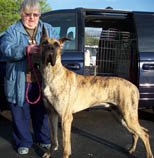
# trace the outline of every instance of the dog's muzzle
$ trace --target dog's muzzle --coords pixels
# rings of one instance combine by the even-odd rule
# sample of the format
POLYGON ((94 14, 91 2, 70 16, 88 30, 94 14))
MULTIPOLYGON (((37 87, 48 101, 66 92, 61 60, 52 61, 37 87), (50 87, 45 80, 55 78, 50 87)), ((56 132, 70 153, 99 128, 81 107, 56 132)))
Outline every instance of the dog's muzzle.
POLYGON ((50 64, 49 63, 53 66, 55 65, 56 60, 57 52, 55 47, 51 45, 46 46, 43 50, 42 55, 42 61, 43 59, 42 63, 46 65, 50 64))

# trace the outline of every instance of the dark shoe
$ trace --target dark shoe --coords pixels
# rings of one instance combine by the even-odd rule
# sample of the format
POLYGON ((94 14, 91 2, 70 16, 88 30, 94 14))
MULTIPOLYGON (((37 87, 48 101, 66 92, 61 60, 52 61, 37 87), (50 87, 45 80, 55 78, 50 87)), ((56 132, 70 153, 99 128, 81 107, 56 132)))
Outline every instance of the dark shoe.
POLYGON ((47 149, 50 150, 51 144, 46 144, 40 143, 39 145, 42 147, 47 149))

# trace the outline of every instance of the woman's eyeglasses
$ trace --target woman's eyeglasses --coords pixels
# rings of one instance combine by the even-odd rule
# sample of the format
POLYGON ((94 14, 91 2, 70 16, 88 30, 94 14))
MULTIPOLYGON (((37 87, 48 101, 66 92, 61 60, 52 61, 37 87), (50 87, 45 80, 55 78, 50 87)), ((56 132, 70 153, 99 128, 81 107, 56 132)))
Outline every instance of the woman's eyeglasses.
POLYGON ((41 15, 40 14, 34 13, 25 13, 24 11, 24 16, 27 17, 29 17, 27 18, 34 16, 32 17, 37 18, 41 15))

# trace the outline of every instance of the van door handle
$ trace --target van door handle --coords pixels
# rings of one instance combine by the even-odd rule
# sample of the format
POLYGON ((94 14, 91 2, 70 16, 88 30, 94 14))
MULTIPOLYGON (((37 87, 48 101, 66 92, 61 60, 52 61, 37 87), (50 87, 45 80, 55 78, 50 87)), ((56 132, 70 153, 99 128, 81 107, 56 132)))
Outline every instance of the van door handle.
POLYGON ((142 69, 145 70, 154 70, 154 64, 143 64, 142 69))
POLYGON ((72 70, 80 70, 80 65, 78 64, 64 64, 65 67, 72 70))

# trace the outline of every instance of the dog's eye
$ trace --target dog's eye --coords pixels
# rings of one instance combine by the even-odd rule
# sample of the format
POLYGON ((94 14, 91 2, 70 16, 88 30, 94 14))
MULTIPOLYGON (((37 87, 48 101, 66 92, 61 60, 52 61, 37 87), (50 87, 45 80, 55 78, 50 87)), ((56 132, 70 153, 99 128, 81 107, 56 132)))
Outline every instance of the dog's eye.
POLYGON ((42 42, 42 46, 46 46, 48 43, 47 39, 46 41, 44 41, 42 42))
POLYGON ((60 47, 59 43, 58 42, 54 42, 54 45, 56 48, 60 47))

